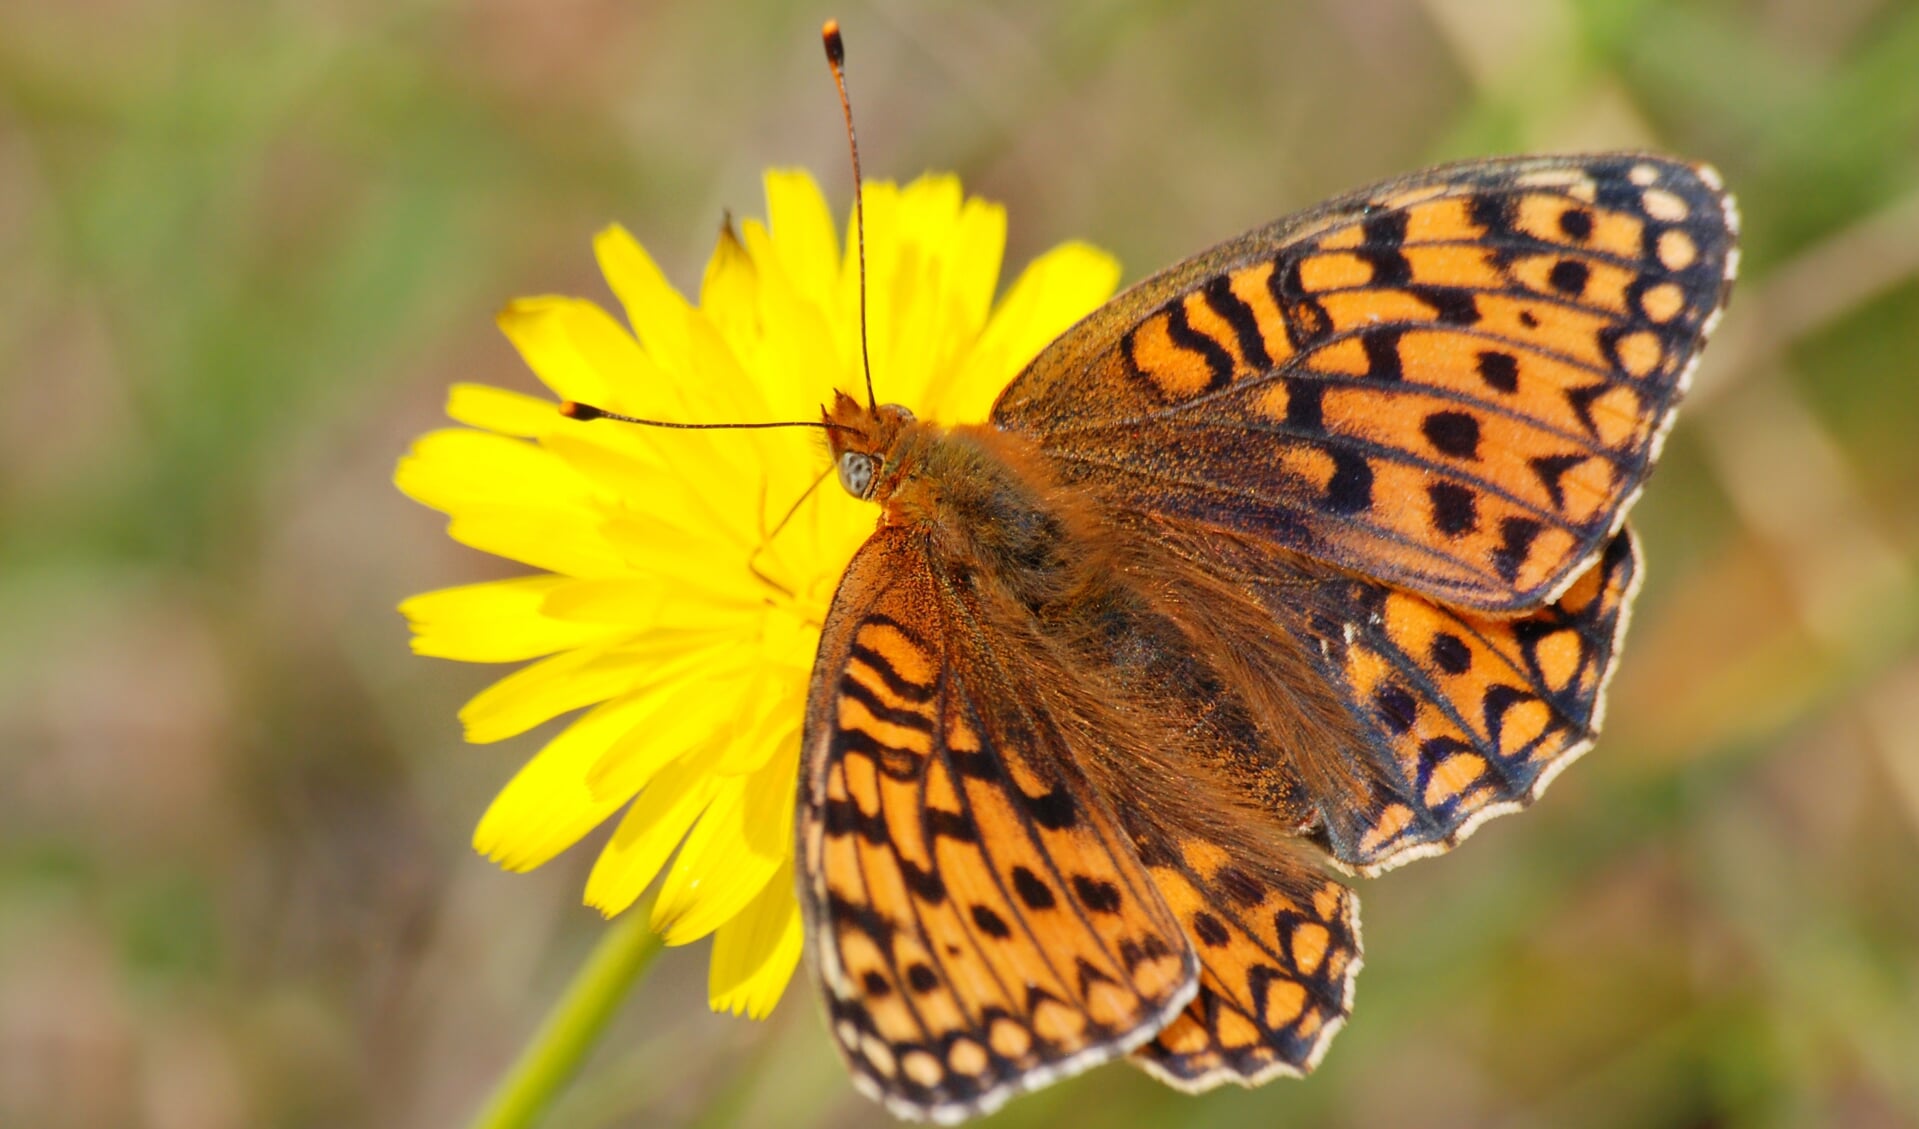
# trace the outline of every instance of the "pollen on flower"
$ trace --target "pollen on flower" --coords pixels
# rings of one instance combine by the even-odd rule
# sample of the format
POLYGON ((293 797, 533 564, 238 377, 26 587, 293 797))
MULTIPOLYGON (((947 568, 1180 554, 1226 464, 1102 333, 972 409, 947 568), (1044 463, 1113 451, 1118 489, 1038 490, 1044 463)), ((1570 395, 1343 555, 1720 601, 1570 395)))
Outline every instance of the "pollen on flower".
MULTIPOLYGON (((406 494, 446 514, 454 540, 529 567, 529 575, 426 593, 403 603, 420 653, 473 662, 525 662, 461 711, 471 740, 508 740, 561 715, 576 714, 502 789, 477 826, 475 848, 511 870, 535 868, 618 816, 587 883, 586 901, 610 915, 624 911, 659 880, 652 922, 673 945, 713 936, 710 995, 714 1008, 761 1017, 777 1002, 801 955, 791 836, 804 701, 819 630, 840 574, 877 519, 874 509, 836 489, 814 489, 830 468, 810 429, 722 430, 564 426, 615 415, 690 422, 815 419, 836 390, 862 391, 858 290, 850 253, 815 182, 805 172, 766 173, 767 217, 725 230, 693 304, 676 292, 639 242, 618 227, 600 234, 594 247, 625 324, 589 300, 522 298, 500 314, 500 326, 560 405, 471 384, 454 389, 448 413, 465 426, 423 435, 395 472, 406 494)), ((1005 236, 1003 209, 963 194, 956 177, 929 175, 906 186, 866 183, 869 344, 879 397, 946 424, 983 420, 1000 390, 1041 347, 1112 293, 1119 268, 1105 253, 1070 243, 1040 257, 995 301, 1005 236)))

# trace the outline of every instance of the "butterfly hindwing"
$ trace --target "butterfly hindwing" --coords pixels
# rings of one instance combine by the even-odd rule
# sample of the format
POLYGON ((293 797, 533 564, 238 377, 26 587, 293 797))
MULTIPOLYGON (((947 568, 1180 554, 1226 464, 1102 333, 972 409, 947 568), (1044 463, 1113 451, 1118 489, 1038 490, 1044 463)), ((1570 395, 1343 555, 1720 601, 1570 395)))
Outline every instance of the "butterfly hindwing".
POLYGON ((1590 747, 1603 721, 1605 691, 1615 667, 1639 576, 1638 552, 1629 528, 1611 538, 1599 559, 1554 603, 1515 618, 1480 615, 1366 582, 1352 581, 1336 615, 1321 614, 1309 629, 1324 641, 1328 678, 1346 695, 1369 737, 1368 753, 1398 776, 1404 790, 1366 809, 1329 810, 1327 830, 1336 858, 1369 874, 1452 848, 1484 820, 1531 803, 1559 772, 1590 747))
POLYGON ((1002 395, 993 412, 998 426, 1032 436, 1068 480, 1095 485, 1117 504, 1243 534, 1459 606, 1506 613, 1544 604, 1588 567, 1617 528, 1651 466, 1700 346, 1722 306, 1734 264, 1735 214, 1712 173, 1660 157, 1621 155, 1483 161, 1445 167, 1357 192, 1224 245, 1136 286, 1049 346, 1002 395))
POLYGON ((1604 700, 1639 579, 1637 550, 1630 529, 1620 530, 1593 564, 1556 601, 1519 617, 1475 613, 1358 577, 1303 573, 1281 553, 1242 539, 1214 539, 1205 562, 1266 610, 1269 626, 1297 639, 1344 702, 1354 725, 1339 736, 1339 748, 1276 751, 1289 772, 1298 774, 1309 757, 1323 774, 1338 773, 1342 787, 1311 789, 1314 834, 1340 864, 1369 875, 1453 847, 1487 818, 1517 809, 1535 799, 1557 773, 1590 746, 1603 720, 1604 700))
POLYGON ((1135 834, 1155 883, 1192 938, 1201 964, 1198 993, 1182 1013, 1133 1054, 1133 1060, 1162 1081, 1186 1091, 1206 1090, 1227 1081, 1252 1087, 1278 1075, 1302 1075, 1312 1070, 1351 1010, 1354 979, 1361 965, 1357 897, 1298 858, 1248 852, 1244 843, 1228 844, 1139 826, 1135 834))
POLYGON ((943 574, 922 530, 888 527, 875 534, 848 568, 825 627, 809 703, 798 830, 802 901, 834 1034, 856 1079, 899 1114, 949 1120, 990 1109, 1012 1093, 1124 1053, 1152 1036, 1195 992, 1196 967, 1189 943, 1110 812, 1077 767, 1061 730, 1014 680, 982 631, 964 579, 943 574))

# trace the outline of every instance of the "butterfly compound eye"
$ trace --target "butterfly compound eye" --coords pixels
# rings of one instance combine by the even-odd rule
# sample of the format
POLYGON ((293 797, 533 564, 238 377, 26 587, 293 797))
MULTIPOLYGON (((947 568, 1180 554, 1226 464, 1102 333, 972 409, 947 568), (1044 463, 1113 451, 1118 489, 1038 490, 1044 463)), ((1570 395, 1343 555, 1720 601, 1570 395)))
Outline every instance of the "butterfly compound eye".
POLYGON ((837 467, 840 482, 845 490, 856 498, 865 499, 869 497, 873 486, 876 461, 870 454, 856 451, 846 451, 841 456, 837 467))

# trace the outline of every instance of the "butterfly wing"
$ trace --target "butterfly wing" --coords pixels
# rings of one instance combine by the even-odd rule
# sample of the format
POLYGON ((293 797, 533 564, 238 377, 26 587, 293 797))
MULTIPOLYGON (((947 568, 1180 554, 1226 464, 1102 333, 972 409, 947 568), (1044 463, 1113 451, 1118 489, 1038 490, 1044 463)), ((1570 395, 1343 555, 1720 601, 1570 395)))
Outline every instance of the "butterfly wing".
POLYGON ((988 642, 970 582, 940 563, 922 528, 885 526, 860 550, 843 579, 824 629, 808 710, 798 832, 802 903, 835 1038, 859 1085, 903 1116, 954 1120, 992 1108, 1009 1095, 1124 1053, 1148 1039, 1193 997, 1197 970, 1190 944, 1103 800, 1080 771, 1068 736, 1008 674, 1008 658, 988 642))
POLYGON ((1132 1054, 1133 1061, 1164 1082, 1191 1093, 1229 1082, 1254 1087, 1276 1076, 1301 1076, 1314 1068, 1350 1012, 1355 977, 1361 965, 1357 898, 1352 892, 1295 856, 1248 850, 1246 842, 1223 843, 1205 836, 1136 827, 1135 836, 1157 888, 1191 935, 1201 964, 1198 993, 1182 1013, 1132 1054))
POLYGON ((1114 504, 1250 536, 1457 606, 1502 614, 1544 605, 1589 569, 1622 521, 1657 453, 1702 341, 1722 307, 1736 260, 1736 214, 1711 171, 1652 156, 1629 154, 1478 161, 1436 169, 1360 191, 1232 241, 1137 285, 1051 344, 1001 396, 992 415, 998 427, 1032 436, 1070 482, 1096 486, 1114 504))
POLYGON ((1168 538, 1194 556, 1191 565, 1223 579, 1264 611, 1266 625, 1246 631, 1286 633, 1314 660, 1320 677, 1339 695, 1354 724, 1327 745, 1262 752, 1297 778, 1336 779, 1341 786, 1310 788, 1313 832, 1340 863, 1369 875, 1452 848, 1485 819, 1521 808, 1540 795, 1555 775, 1591 746, 1603 719, 1606 688, 1615 666, 1639 577, 1638 551, 1629 529, 1611 537, 1598 560, 1552 603, 1513 617, 1473 612, 1372 581, 1337 573, 1306 574, 1269 546, 1241 538, 1168 538))

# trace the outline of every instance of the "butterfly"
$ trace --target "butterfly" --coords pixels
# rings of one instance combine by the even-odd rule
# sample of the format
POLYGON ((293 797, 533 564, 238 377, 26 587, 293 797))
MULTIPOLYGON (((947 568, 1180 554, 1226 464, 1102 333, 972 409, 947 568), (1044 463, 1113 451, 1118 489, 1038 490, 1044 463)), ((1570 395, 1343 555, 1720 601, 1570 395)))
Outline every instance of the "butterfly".
POLYGON ((1225 243, 1133 286, 1054 341, 1002 392, 985 424, 943 428, 841 393, 823 416, 840 485, 879 508, 877 528, 846 569, 825 622, 806 706, 796 835, 800 899, 830 1028, 858 1086, 901 1116, 949 1122, 991 1110, 1011 1095, 1122 1055, 1183 1091, 1310 1072, 1349 1013, 1361 957, 1357 899, 1342 881, 1451 849, 1488 818, 1524 807, 1594 741, 1641 567, 1626 515, 1650 471, 1736 271, 1737 212, 1711 169, 1641 153, 1487 159, 1444 166, 1358 190, 1225 243))

